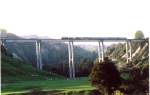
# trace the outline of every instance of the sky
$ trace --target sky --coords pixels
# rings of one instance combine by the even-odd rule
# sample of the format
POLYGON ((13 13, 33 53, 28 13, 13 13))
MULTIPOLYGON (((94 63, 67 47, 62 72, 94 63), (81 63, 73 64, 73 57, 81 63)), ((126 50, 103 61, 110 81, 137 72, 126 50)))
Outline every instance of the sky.
POLYGON ((0 0, 0 28, 2 29, 6 29, 7 31, 8 32, 16 34, 20 36, 35 35, 42 36, 46 36, 52 38, 70 37, 122 37, 133 38, 136 31, 140 30, 144 33, 146 37, 149 37, 150 27, 150 4, 149 0, 0 0))

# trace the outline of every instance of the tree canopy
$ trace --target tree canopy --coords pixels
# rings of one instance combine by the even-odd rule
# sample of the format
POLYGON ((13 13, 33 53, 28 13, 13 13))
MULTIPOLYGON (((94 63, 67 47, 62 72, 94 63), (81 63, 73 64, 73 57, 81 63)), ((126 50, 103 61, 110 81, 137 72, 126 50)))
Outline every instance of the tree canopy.
POLYGON ((121 81, 120 74, 115 65, 112 61, 107 58, 105 58, 104 62, 102 62, 98 63, 98 62, 94 64, 94 66, 90 75, 90 80, 92 85, 98 88, 98 90, 102 93, 108 95, 105 93, 110 93, 108 94, 112 93, 112 91, 118 88, 118 87, 121 83, 121 81))
POLYGON ((135 35, 135 39, 143 39, 144 37, 144 33, 142 31, 138 30, 139 31, 136 31, 135 35))

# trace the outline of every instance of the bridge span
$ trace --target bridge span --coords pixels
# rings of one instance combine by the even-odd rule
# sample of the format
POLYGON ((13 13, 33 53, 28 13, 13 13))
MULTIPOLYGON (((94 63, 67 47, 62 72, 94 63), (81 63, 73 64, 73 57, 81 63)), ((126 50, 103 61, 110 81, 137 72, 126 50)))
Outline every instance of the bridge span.
POLYGON ((129 39, 122 37, 62 37, 62 39, 26 39, 20 38, 22 39, 17 39, 1 38, 0 41, 1 39, 1 43, 4 47, 6 43, 11 43, 15 42, 19 43, 26 42, 34 42, 36 46, 36 56, 37 62, 36 66, 38 70, 42 70, 42 64, 43 66, 42 61, 41 50, 41 46, 42 42, 46 41, 55 42, 67 42, 68 44, 68 51, 69 59, 68 57, 69 63, 69 77, 71 78, 75 78, 75 72, 74 55, 74 42, 97 42, 98 44, 98 58, 99 62, 102 61, 104 61, 105 54, 104 51, 104 42, 125 42, 126 44, 126 57, 127 63, 131 61, 132 61, 132 47, 131 42, 143 42, 148 40, 144 39, 129 39))

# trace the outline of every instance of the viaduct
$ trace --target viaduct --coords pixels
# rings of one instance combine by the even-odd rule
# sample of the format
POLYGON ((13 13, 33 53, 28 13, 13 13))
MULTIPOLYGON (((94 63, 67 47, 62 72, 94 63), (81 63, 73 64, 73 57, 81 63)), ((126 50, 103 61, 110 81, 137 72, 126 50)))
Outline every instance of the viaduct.
POLYGON ((76 42, 97 42, 98 44, 98 59, 100 63, 101 59, 103 61, 105 56, 104 51, 104 42, 124 42, 126 43, 125 48, 126 46, 126 57, 127 63, 130 61, 132 61, 132 47, 131 42, 142 42, 147 40, 145 39, 129 39, 122 37, 62 37, 62 39, 15 39, 1 38, 0 41, 1 39, 1 44, 5 46, 6 42, 7 43, 19 42, 17 43, 26 42, 34 42, 36 46, 36 56, 37 62, 36 66, 38 70, 42 70, 42 62, 41 49, 41 45, 43 41, 58 42, 67 42, 68 44, 69 65, 69 77, 71 78, 75 78, 75 72, 74 55, 74 47, 73 43, 76 42))

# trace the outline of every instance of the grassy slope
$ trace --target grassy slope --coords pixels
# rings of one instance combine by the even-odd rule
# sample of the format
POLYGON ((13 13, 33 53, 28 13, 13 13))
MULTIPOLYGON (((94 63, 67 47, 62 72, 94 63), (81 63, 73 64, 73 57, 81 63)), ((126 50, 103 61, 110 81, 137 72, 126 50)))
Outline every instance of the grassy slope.
POLYGON ((43 90, 50 91, 54 90, 53 91, 57 90, 57 92, 61 91, 66 92, 73 91, 77 91, 90 90, 94 89, 90 84, 88 80, 88 78, 79 78, 81 79, 69 80, 61 79, 49 80, 45 80, 29 81, 24 81, 16 83, 11 83, 7 84, 3 89, 2 87, 2 92, 3 94, 14 93, 14 92, 17 93, 22 93, 30 91, 34 89, 43 90))
POLYGON ((2 52, 1 66, 2 84, 5 83, 15 82, 17 81, 28 80, 43 79, 51 77, 53 78, 58 77, 62 77, 54 74, 48 74, 47 72, 39 71, 38 71, 32 67, 32 66, 21 61, 13 58, 9 56, 5 55, 2 52))
POLYGON ((1 91, 2 89, 2 94, 22 93, 27 91, 28 92, 36 89, 37 90, 39 91, 44 90, 49 91, 53 91, 58 90, 55 92, 67 93, 71 91, 81 91, 85 90, 85 91, 94 89, 90 84, 88 80, 88 78, 83 78, 72 80, 67 80, 63 77, 55 74, 48 74, 47 72, 39 71, 38 71, 32 67, 32 66, 21 61, 17 59, 15 59, 8 55, 3 52, 2 51, 1 58, 1 66, 2 84, 1 91))

